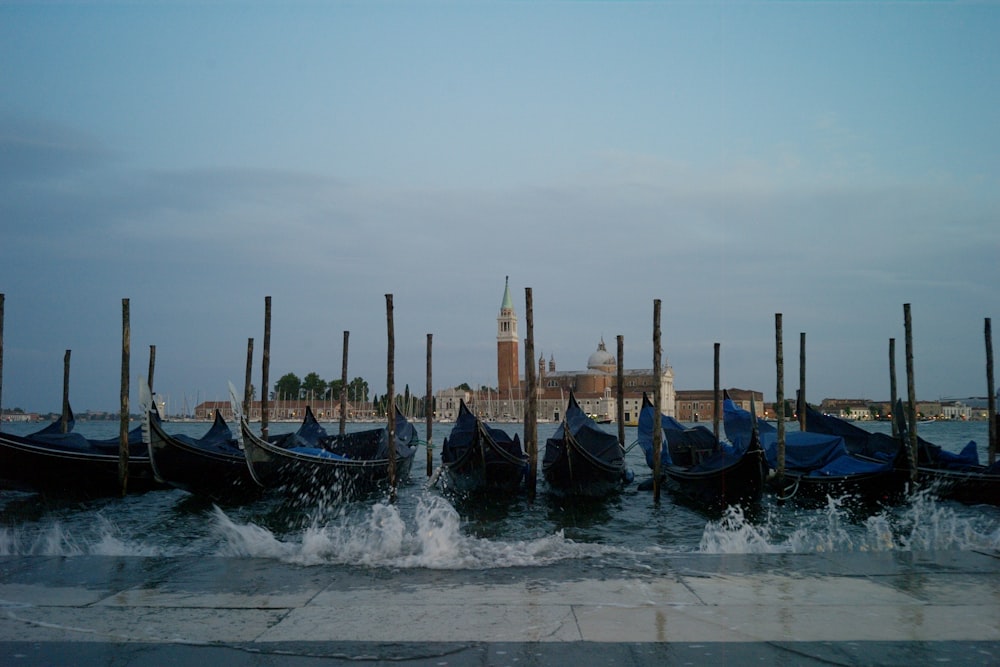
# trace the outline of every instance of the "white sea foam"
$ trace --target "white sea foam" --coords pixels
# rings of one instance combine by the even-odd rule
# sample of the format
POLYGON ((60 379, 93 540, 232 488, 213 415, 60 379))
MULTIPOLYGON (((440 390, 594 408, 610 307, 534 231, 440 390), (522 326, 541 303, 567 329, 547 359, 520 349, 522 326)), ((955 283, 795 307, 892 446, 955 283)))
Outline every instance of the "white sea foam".
POLYGON ((801 512, 789 533, 783 532, 779 525, 789 523, 769 515, 758 523, 750 522, 738 508, 730 508, 720 520, 708 522, 702 536, 699 551, 706 553, 784 553, 897 551, 1000 549, 1000 529, 994 525, 980 526, 972 519, 960 516, 950 507, 940 504, 932 493, 924 491, 913 495, 904 505, 885 509, 863 519, 856 519, 842 498, 828 498, 825 511, 801 512))
POLYGON ((749 522, 740 506, 728 507, 721 519, 716 522, 709 521, 700 541, 699 551, 706 553, 772 553, 786 550, 772 543, 770 527, 767 522, 759 525, 749 522))
POLYGON ((124 537, 116 525, 109 521, 103 515, 97 514, 92 524, 74 532, 58 521, 37 525, 20 527, 16 529, 6 528, 0 529, 0 555, 78 556, 83 555, 127 556, 151 556, 160 555, 162 550, 135 540, 124 537))
POLYGON ((536 532, 521 533, 521 539, 505 538, 492 530, 489 537, 477 537, 452 505, 441 495, 426 491, 401 503, 352 503, 314 509, 305 523, 287 527, 257 524, 243 508, 211 510, 208 515, 179 513, 166 522, 150 519, 149 512, 134 512, 121 516, 101 511, 77 513, 0 528, 0 556, 21 555, 62 556, 96 555, 119 556, 208 556, 269 558, 306 565, 330 564, 405 568, 472 569, 547 565, 567 561, 591 562, 641 568, 650 566, 659 556, 696 550, 703 553, 816 553, 1000 549, 1000 523, 993 508, 974 511, 937 499, 927 491, 915 495, 902 505, 861 516, 841 499, 830 499, 822 510, 798 510, 790 504, 770 507, 763 516, 748 516, 737 508, 730 508, 720 519, 703 524, 700 541, 675 540, 669 531, 656 535, 654 530, 631 537, 606 534, 617 546, 570 539, 559 526, 539 520, 536 532), (637 539, 647 533, 652 539, 637 539))
POLYGON ((361 513, 346 513, 329 522, 314 522, 299 533, 280 538, 268 530, 254 524, 237 524, 220 509, 215 509, 215 521, 224 540, 219 555, 273 558, 306 565, 329 564, 444 569, 475 569, 493 567, 540 566, 563 560, 606 554, 615 549, 598 545, 577 543, 564 537, 562 532, 532 540, 505 541, 471 537, 462 533, 460 515, 447 501, 436 495, 426 494, 418 500, 411 522, 407 522, 396 505, 377 503, 361 513))

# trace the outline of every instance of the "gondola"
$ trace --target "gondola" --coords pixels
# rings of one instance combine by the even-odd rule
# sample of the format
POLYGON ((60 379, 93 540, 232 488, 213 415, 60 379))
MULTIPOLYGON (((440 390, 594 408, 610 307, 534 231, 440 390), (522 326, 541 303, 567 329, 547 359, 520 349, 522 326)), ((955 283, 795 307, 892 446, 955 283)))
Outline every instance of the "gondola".
POLYGON ((254 497, 260 494, 262 487, 252 478, 245 455, 236 438, 218 410, 216 409, 214 423, 200 439, 184 435, 167 433, 154 406, 145 412, 144 436, 148 442, 151 465, 156 478, 160 481, 193 494, 217 500, 235 500, 254 497))
MULTIPOLYGON (((734 446, 728 443, 719 443, 712 431, 703 426, 687 427, 669 416, 660 415, 664 438, 661 444, 661 475, 668 490, 705 510, 714 511, 737 505, 749 506, 761 500, 767 475, 767 464, 755 428, 751 428, 751 436, 745 446, 734 446)), ((655 463, 653 447, 654 420, 654 407, 644 392, 638 425, 638 442, 651 469, 655 463)))
MULTIPOLYGON (((844 440, 841 436, 810 432, 790 431, 785 434, 785 467, 783 476, 777 474, 779 467, 776 426, 765 422, 758 422, 759 438, 770 469, 774 474, 769 475, 768 483, 779 500, 792 500, 807 505, 823 504, 830 498, 843 498, 869 505, 899 501, 905 494, 908 476, 902 450, 897 440, 895 451, 890 452, 885 460, 875 460, 857 456, 848 451, 844 440)), ((723 402, 724 427, 728 440, 737 445, 748 442, 751 434, 751 418, 749 413, 736 405, 727 395, 723 402)))
MULTIPOLYGON (((991 466, 980 465, 976 441, 971 441, 958 453, 950 452, 918 436, 916 475, 918 485, 929 488, 938 497, 970 504, 987 504, 1000 505, 1000 461, 991 466)), ((808 431, 838 435, 844 438, 847 449, 859 456, 876 459, 887 459, 887 443, 895 443, 896 439, 886 434, 870 432, 856 425, 830 415, 825 415, 808 406, 806 414, 806 423, 808 431)), ((894 410, 894 417, 903 444, 908 447, 908 433, 900 400, 894 410)))
MULTIPOLYGON (((265 488, 277 490, 287 495, 304 499, 345 500, 354 499, 387 487, 390 467, 388 429, 384 427, 340 435, 328 435, 314 418, 311 409, 307 408, 306 418, 298 431, 263 439, 253 433, 244 418, 240 419, 242 442, 247 463, 255 481, 265 488)), ((397 408, 395 427, 395 468, 397 481, 407 480, 418 443, 416 429, 397 408)))
MULTIPOLYGON (((62 495, 77 495, 89 497, 121 495, 122 487, 119 477, 120 438, 91 439, 73 431, 75 420, 72 409, 68 409, 65 433, 60 419, 25 437, 0 431, 0 475, 4 486, 27 489, 62 495)), ((155 480, 147 450, 143 441, 141 426, 128 432, 128 458, 126 490, 140 492, 166 487, 155 480)))
POLYGON ((626 468, 623 448, 615 435, 606 432, 580 408, 574 395, 570 393, 569 402, 564 419, 553 435, 546 440, 542 465, 543 474, 550 492, 557 495, 601 498, 618 491, 632 479, 631 471, 626 468))
POLYGON ((528 468, 528 457, 524 453, 517 433, 512 437, 503 430, 488 425, 473 414, 462 399, 459 408, 458 416, 449 436, 444 441, 441 452, 442 466, 442 484, 446 490, 462 495, 483 492, 515 492, 521 487, 528 468))

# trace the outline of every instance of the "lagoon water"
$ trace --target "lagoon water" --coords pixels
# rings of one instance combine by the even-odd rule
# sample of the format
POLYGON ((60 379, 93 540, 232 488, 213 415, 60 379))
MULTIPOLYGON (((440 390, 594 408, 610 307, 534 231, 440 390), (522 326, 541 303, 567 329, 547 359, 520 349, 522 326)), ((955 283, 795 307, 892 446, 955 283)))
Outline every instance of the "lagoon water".
MULTIPOLYGON (((51 498, 20 491, 0 490, 0 555, 196 556, 229 559, 261 558, 307 566, 361 566, 375 570, 419 568, 450 570, 558 566, 584 575, 596 567, 638 572, 656 569, 660 560, 678 553, 792 553, 1000 549, 1000 507, 962 505, 919 492, 899 506, 860 508, 845 498, 830 498, 825 506, 807 509, 768 498, 750 514, 734 509, 712 516, 675 501, 665 490, 659 504, 636 484, 650 475, 638 446, 627 455, 637 480, 617 495, 604 501, 581 502, 548 496, 540 470, 537 500, 532 504, 522 497, 484 505, 459 502, 426 483, 426 449, 419 448, 409 481, 401 485, 396 503, 377 498, 339 504, 317 505, 272 496, 244 504, 218 505, 175 489, 86 501, 51 498)), ((970 439, 979 442, 981 461, 986 461, 986 422, 920 424, 920 436, 956 452, 970 439)), ((114 437, 119 426, 113 422, 78 422, 77 431, 93 437, 114 437)), ((202 435, 208 423, 167 422, 168 432, 202 435)), ((439 444, 450 432, 451 424, 434 424, 434 466, 439 464, 439 444)), ((539 424, 539 449, 557 425, 539 424)), ((29 433, 40 425, 4 425, 9 432, 29 433)), ((297 424, 271 424, 271 433, 295 429, 297 424)), ((635 428, 626 428, 626 443, 635 440, 635 428)), ((350 424, 350 430, 370 429, 373 424, 350 424)), ((520 424, 508 424, 507 431, 522 433, 520 424)), ((872 430, 889 428, 887 423, 867 425, 872 430)), ((418 432, 425 437, 424 423, 418 422, 418 432)), ((329 432, 336 432, 337 424, 326 424, 329 432)))

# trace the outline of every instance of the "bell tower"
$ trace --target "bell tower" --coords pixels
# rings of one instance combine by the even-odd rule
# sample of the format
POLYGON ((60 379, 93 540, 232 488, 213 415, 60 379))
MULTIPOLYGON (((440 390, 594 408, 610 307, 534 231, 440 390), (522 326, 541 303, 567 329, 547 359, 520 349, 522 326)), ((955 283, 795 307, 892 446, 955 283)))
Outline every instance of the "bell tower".
POLYGON ((515 313, 509 289, 509 277, 505 277, 505 287, 499 315, 497 319, 498 326, 497 333, 497 346, 498 392, 501 399, 512 400, 516 399, 519 392, 519 358, 517 324, 517 317, 515 313))

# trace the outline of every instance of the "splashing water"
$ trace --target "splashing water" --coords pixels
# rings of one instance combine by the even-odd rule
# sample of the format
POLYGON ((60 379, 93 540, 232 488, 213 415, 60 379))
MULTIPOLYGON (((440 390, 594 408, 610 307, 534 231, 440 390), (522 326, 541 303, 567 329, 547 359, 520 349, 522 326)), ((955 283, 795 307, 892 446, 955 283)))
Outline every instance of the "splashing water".
POLYGON ((545 566, 558 563, 643 570, 658 567, 658 558, 674 553, 745 554, 1000 549, 1000 515, 994 507, 970 507, 939 500, 930 492, 916 493, 900 506, 860 511, 845 498, 830 498, 822 509, 800 509, 791 504, 777 506, 766 501, 753 515, 732 507, 714 521, 677 506, 644 506, 626 497, 618 507, 570 511, 561 503, 514 504, 496 507, 453 505, 446 497, 426 489, 416 490, 402 502, 357 502, 289 508, 275 501, 221 508, 176 491, 94 503, 37 503, 32 496, 10 495, 0 501, 5 525, 0 526, 0 556, 23 555, 58 556, 214 556, 234 558, 268 558, 296 564, 402 568, 471 569, 545 566))
POLYGON ((340 564, 410 568, 463 569, 546 565, 560 560, 604 555, 617 549, 593 544, 581 544, 565 538, 561 531, 553 535, 531 540, 504 542, 463 535, 459 513, 444 498, 425 494, 416 503, 412 527, 403 519, 398 506, 376 503, 361 514, 345 512, 330 523, 313 522, 300 533, 279 538, 270 531, 254 524, 236 524, 221 509, 215 508, 215 522, 224 540, 220 555, 274 558, 302 565, 340 564))
POLYGON ((828 498, 825 511, 795 514, 790 531, 786 535, 781 525, 790 523, 786 514, 783 520, 771 512, 758 524, 750 522, 739 508, 729 508, 720 520, 708 522, 702 536, 699 550, 704 553, 811 553, 889 551, 1000 549, 1000 528, 987 522, 982 527, 973 519, 961 517, 950 507, 940 504, 932 493, 925 490, 912 495, 904 505, 884 509, 862 519, 855 518, 844 498, 828 498))
POLYGON ((723 517, 717 522, 708 522, 700 542, 699 551, 706 553, 779 553, 787 550, 771 543, 771 529, 767 522, 761 525, 755 525, 747 519, 742 508, 734 505, 725 510, 723 517))
MULTIPOLYGON (((995 527, 982 533, 973 520, 958 517, 951 507, 941 506, 934 495, 928 489, 913 495, 909 509, 895 524, 895 548, 912 551, 923 550, 956 549, 1000 549, 1000 528, 995 527)), ((868 527, 872 530, 886 530, 879 524, 877 528, 868 527)), ((870 519, 868 523, 879 523, 870 519)))
POLYGON ((161 549, 124 538, 118 527, 100 514, 96 516, 93 528, 76 535, 58 522, 54 522, 40 525, 32 530, 4 528, 0 530, 0 556, 18 555, 61 556, 95 555, 116 556, 152 556, 161 555, 161 549))

